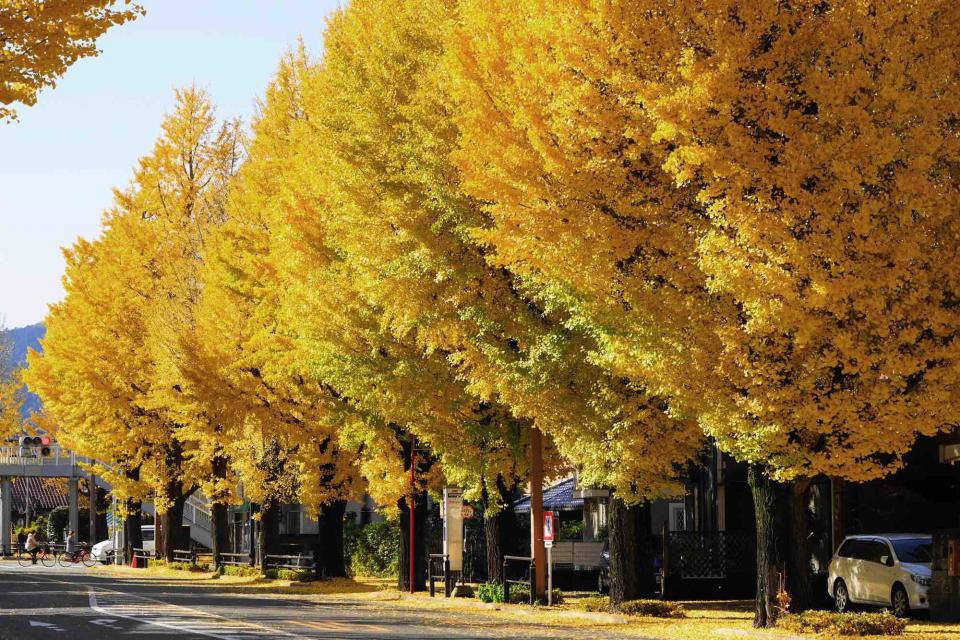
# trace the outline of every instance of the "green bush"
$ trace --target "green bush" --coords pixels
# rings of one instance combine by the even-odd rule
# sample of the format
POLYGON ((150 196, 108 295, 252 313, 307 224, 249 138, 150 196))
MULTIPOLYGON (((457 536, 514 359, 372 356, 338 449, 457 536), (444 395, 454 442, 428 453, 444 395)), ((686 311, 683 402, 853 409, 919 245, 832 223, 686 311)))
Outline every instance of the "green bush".
POLYGON ((225 575, 247 577, 259 577, 262 575, 258 567, 246 565, 222 565, 219 572, 221 575, 225 575))
POLYGON ((906 625, 906 621, 898 618, 887 610, 877 613, 840 613, 825 611, 807 611, 796 614, 784 614, 777 624, 784 629, 798 633, 828 634, 835 636, 903 635, 906 625))
POLYGON ((64 542, 64 538, 69 522, 69 507, 59 506, 50 511, 48 518, 47 534, 50 541, 60 543, 64 542))
MULTIPOLYGON (((509 592, 509 599, 511 604, 528 604, 530 600, 530 592, 528 587, 519 585, 511 585, 509 592)), ((563 595, 560 589, 554 588, 551 592, 553 604, 561 604, 563 601, 563 595)), ((536 600, 534 604, 545 605, 546 600, 536 600)))
POLYGON ((488 582, 478 586, 477 591, 477 596, 482 602, 491 603, 503 603, 503 585, 501 584, 488 582))
POLYGON ((584 532, 584 525, 582 520, 575 521, 566 521, 560 523, 559 532, 559 540, 583 540, 584 532))
POLYGON ((610 604, 609 597, 605 596, 591 596, 577 600, 576 603, 580 609, 590 612, 609 612, 610 608, 610 604))
POLYGON ((399 570, 399 546, 400 526, 398 520, 388 520, 364 525, 357 525, 350 522, 346 523, 344 532, 345 553, 350 573, 355 576, 390 577, 396 576, 399 570))
POLYGON ((622 603, 618 608, 619 612, 627 615, 631 615, 662 618, 685 618, 686 614, 681 605, 673 602, 660 600, 630 600, 622 603))
POLYGON ((302 569, 297 569, 281 568, 279 569, 269 569, 264 572, 265 577, 272 579, 287 580, 294 582, 308 582, 314 580, 315 574, 312 570, 302 569))

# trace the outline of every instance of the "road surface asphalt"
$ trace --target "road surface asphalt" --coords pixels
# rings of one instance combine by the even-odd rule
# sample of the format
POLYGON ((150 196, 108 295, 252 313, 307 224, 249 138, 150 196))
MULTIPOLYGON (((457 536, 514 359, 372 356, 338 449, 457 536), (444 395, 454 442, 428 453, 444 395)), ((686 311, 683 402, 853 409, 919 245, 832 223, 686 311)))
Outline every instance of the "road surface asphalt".
POLYGON ((128 578, 77 568, 22 567, 9 561, 0 563, 0 640, 111 640, 116 638, 205 640, 210 638, 228 640, 470 638, 510 638, 551 639, 614 638, 609 628, 586 630, 535 625, 507 626, 502 618, 474 614, 464 615, 408 609, 383 602, 365 602, 326 600, 320 603, 303 599, 256 594, 239 594, 213 588, 148 578, 128 578))

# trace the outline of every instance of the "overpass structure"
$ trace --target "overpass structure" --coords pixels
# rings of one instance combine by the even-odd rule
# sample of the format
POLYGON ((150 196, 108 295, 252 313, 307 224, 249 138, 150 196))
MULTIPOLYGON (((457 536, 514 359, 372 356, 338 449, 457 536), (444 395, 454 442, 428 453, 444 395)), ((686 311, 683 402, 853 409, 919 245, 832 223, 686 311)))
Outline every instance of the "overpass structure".
MULTIPOLYGON (((43 455, 39 448, 10 445, 0 446, 0 556, 11 551, 12 508, 13 498, 12 478, 34 477, 49 478, 53 477, 68 478, 68 527, 76 532, 79 528, 78 491, 78 479, 90 476, 79 464, 94 462, 51 443, 48 455, 43 455)), ((207 548, 212 547, 211 516, 209 505, 202 495, 195 494, 186 501, 183 512, 183 524, 190 526, 190 537, 194 543, 207 548)), ((95 484, 109 491, 112 487, 97 475, 95 484)), ((153 504, 143 503, 144 512, 153 514, 153 504)))
POLYGON ((54 444, 49 446, 49 455, 43 455, 38 448, 26 447, 19 445, 8 445, 0 446, 0 553, 9 553, 11 546, 12 512, 12 479, 18 477, 60 477, 68 479, 68 507, 69 511, 68 526, 74 531, 78 530, 79 521, 78 500, 78 480, 86 475, 79 465, 75 454, 54 444))

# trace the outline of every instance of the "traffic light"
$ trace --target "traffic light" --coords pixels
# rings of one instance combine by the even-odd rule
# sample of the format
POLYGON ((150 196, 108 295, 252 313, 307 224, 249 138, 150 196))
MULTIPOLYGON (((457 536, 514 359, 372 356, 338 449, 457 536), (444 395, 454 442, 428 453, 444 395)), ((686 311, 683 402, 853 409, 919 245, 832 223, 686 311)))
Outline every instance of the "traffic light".
POLYGON ((45 435, 43 436, 20 436, 20 443, 21 449, 37 449, 40 455, 44 457, 51 455, 51 438, 45 435))

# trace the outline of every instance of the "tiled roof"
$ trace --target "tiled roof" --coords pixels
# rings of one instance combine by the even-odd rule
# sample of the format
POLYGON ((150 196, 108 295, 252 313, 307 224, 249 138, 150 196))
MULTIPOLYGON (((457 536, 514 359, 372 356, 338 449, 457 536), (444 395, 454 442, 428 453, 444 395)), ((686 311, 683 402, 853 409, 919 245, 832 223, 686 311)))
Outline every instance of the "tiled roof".
MULTIPOLYGON (((571 477, 544 489, 543 505, 545 510, 579 510, 583 508, 583 499, 573 497, 575 479, 571 477)), ((530 512, 530 496, 525 496, 513 502, 514 510, 520 512, 530 512)))
POLYGON ((59 485, 49 482, 44 482, 45 479, 36 477, 19 477, 12 483, 13 505, 13 510, 24 514, 28 490, 28 485, 32 509, 46 511, 59 506, 68 506, 68 498, 65 491, 61 489, 59 485))

